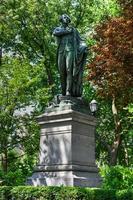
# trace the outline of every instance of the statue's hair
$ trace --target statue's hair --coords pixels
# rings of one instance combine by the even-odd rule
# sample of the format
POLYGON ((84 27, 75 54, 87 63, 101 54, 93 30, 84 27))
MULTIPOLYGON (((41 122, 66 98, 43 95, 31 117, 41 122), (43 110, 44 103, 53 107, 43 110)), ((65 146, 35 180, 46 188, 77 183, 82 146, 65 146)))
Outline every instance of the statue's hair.
POLYGON ((60 17, 59 20, 61 22, 63 22, 63 16, 65 15, 69 20, 69 24, 71 22, 71 18, 66 14, 61 15, 60 17))

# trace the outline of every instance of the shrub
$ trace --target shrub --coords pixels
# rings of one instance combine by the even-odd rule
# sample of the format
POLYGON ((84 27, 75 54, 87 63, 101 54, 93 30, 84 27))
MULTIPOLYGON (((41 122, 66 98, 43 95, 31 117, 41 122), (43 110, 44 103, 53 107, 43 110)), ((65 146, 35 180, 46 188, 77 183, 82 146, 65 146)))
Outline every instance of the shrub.
POLYGON ((70 187, 45 187, 43 186, 39 187, 29 186, 18 186, 11 188, 13 187, 6 186, 2 186, 4 187, 0 187, 0 200, 132 200, 133 198, 133 190, 123 190, 119 191, 113 190, 109 190, 94 188, 90 188, 70 187))
POLYGON ((103 178, 103 188, 108 189, 114 189, 118 190, 131 189, 133 188, 133 169, 131 168, 124 167, 120 166, 116 166, 112 167, 104 166, 106 167, 101 168, 101 174, 103 178))
POLYGON ((35 161, 33 157, 34 156, 23 156, 23 160, 22 157, 20 160, 20 158, 16 160, 15 157, 19 156, 16 152, 12 151, 13 152, 10 152, 8 156, 10 161, 8 164, 8 170, 5 174, 3 170, 3 169, 0 168, 0 185, 11 186, 16 186, 20 185, 20 186, 25 184, 27 176, 30 176, 33 170, 33 166, 35 161))
POLYGON ((133 200, 133 190, 120 190, 122 191, 117 191, 116 194, 117 200, 133 200))
POLYGON ((11 189, 13 189, 9 186, 1 186, 0 189, 0 200, 10 200, 11 198, 11 189))

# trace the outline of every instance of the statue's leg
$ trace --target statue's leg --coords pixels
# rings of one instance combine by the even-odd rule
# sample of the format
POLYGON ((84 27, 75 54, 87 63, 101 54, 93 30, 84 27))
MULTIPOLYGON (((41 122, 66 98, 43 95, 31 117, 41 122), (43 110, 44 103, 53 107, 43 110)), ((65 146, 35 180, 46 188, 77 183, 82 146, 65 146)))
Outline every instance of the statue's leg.
POLYGON ((66 54, 66 64, 67 78, 66 94, 68 95, 72 95, 72 81, 73 67, 74 53, 73 51, 67 51, 66 54))
POLYGON ((62 95, 64 95, 65 97, 66 93, 66 69, 65 58, 64 51, 63 53, 59 53, 58 56, 58 66, 60 74, 61 85, 62 95))

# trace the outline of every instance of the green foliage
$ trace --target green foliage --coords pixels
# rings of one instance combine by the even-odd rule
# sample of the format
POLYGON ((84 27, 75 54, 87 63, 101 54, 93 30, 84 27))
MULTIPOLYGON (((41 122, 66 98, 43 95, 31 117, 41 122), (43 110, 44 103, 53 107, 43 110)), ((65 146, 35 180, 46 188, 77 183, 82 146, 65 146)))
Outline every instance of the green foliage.
POLYGON ((112 167, 104 166, 106 167, 101 167, 101 174, 103 178, 103 188, 108 189, 124 190, 125 189, 133 189, 133 170, 132 168, 128 168, 120 166, 116 166, 112 167))
POLYGON ((96 189, 75 187, 41 187, 23 186, 19 186, 17 187, 12 187, 14 188, 8 187, 0 187, 0 200, 7 200, 7 196, 9 199, 22 200, 34 200, 32 199, 39 200, 44 200, 42 199, 49 200, 95 200, 132 200, 133 196, 133 190, 122 190, 118 191, 114 190, 96 189))
MULTIPOLYGON (((103 100, 102 99, 95 96, 96 101, 97 99, 98 104, 98 108, 99 108, 97 113, 98 121, 96 132, 96 157, 99 164, 100 165, 107 164, 108 166, 111 157, 110 153, 114 138, 114 124, 113 119, 114 121, 113 115, 111 111, 112 107, 111 105, 111 101, 103 100)), ((117 156, 117 164, 119 165, 128 166, 132 167, 133 160, 132 153, 133 155, 133 150, 132 146, 133 140, 132 141, 133 135, 133 125, 132 127, 133 122, 132 113, 129 112, 127 107, 127 109, 120 110, 122 111, 118 113, 118 115, 121 120, 121 125, 122 129, 121 133, 122 139, 123 140, 119 149, 119 152, 117 156)))
POLYGON ((0 187, 0 200, 4 200, 11 199, 11 190, 12 188, 8 186, 4 186, 0 187))
POLYGON ((11 186, 24 185, 26 181, 26 178, 32 174, 33 170, 33 166, 34 166, 36 161, 35 159, 35 155, 32 153, 30 156, 28 152, 24 155, 19 154, 17 151, 12 152, 11 150, 8 155, 8 161, 9 159, 8 166, 8 171, 5 173, 1 168, 0 171, 0 180, 2 185, 7 185, 11 186), (15 162, 15 166, 14 164, 15 162))
POLYGON ((3 184, 12 185, 19 185, 24 184, 26 177, 31 170, 31 166, 34 162, 34 157, 36 157, 39 149, 39 127, 34 119, 36 114, 40 113, 40 112, 48 102, 50 97, 50 89, 42 84, 42 79, 44 78, 41 73, 42 71, 42 66, 40 65, 30 64, 28 59, 23 59, 14 57, 10 57, 4 56, 2 60, 2 64, 0 70, 0 74, 1 78, 0 83, 0 135, 1 141, 0 139, 1 170, 1 174, 0 178, 3 184))
POLYGON ((133 113, 133 103, 131 104, 129 104, 128 109, 129 113, 133 113))
POLYGON ((127 190, 121 190, 116 192, 116 194, 117 200, 132 200, 133 198, 133 190, 129 190, 131 189, 127 190))

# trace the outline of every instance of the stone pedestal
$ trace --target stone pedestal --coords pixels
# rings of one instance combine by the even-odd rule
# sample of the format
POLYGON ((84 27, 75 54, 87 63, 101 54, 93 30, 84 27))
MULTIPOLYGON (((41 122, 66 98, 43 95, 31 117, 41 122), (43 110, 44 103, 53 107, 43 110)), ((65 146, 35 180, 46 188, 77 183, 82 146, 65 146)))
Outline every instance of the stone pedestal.
POLYGON ((94 117, 87 113, 87 109, 83 112, 75 109, 75 104, 73 104, 69 101, 64 103, 60 103, 59 107, 49 108, 46 111, 43 115, 39 116, 37 120, 41 127, 40 150, 39 163, 35 169, 33 175, 27 180, 27 184, 36 186, 40 185, 55 186, 63 185, 67 186, 98 187, 101 181, 95 161, 95 130, 96 120, 94 117))

